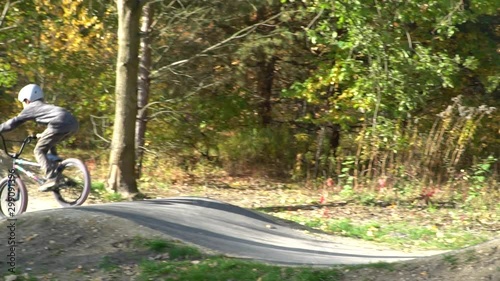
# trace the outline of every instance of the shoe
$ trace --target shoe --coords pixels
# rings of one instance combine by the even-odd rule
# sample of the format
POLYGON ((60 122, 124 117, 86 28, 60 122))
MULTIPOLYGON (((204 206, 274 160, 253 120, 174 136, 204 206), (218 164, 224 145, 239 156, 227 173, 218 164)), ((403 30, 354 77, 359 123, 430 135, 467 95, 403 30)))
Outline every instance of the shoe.
POLYGON ((52 162, 61 162, 63 159, 56 154, 52 154, 50 153, 46 155, 48 160, 52 162))
POLYGON ((50 178, 45 181, 39 188, 38 190, 42 192, 47 192, 55 190, 57 183, 57 177, 53 177, 55 178, 50 178))

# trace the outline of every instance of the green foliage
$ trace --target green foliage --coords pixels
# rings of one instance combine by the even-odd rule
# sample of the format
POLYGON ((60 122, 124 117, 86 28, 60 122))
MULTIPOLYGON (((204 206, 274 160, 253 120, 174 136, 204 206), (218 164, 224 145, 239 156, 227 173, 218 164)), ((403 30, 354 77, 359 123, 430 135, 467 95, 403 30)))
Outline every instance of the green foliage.
POLYGON ((464 179, 468 181, 470 185, 468 192, 467 203, 479 197, 486 195, 487 189, 489 185, 488 181, 491 177, 493 165, 499 160, 492 156, 488 156, 487 158, 482 160, 481 162, 472 166, 469 173, 464 175, 464 179))
POLYGON ((338 177, 341 179, 340 185, 344 187, 343 188, 342 192, 345 193, 351 194, 354 187, 354 177, 353 177, 351 172, 354 167, 355 169, 355 159, 352 157, 346 157, 346 159, 342 162, 342 166, 341 173, 338 177))
POLYGON ((0 88, 8 88, 15 84, 16 79, 17 81, 17 76, 15 72, 12 71, 10 64, 2 63, 1 57, 0 59, 0 88))
MULTIPOLYGON (((416 2, 406 5, 396 5, 391 2, 372 2, 344 1, 334 4, 330 1, 318 1, 307 5, 307 12, 322 15, 307 31, 312 45, 324 50, 322 55, 334 59, 334 63, 328 62, 320 64, 317 71, 299 87, 296 83, 296 96, 304 99, 311 103, 317 103, 325 99, 320 97, 325 95, 335 109, 348 109, 351 114, 357 114, 361 118, 370 118, 375 127, 378 122, 378 116, 383 112, 385 116, 402 117, 420 107, 427 97, 438 91, 442 87, 453 87, 461 57, 436 50, 430 35, 433 29, 442 40, 449 39, 455 28, 454 24, 463 21, 460 13, 453 12, 451 7, 441 1, 435 1, 426 4, 416 2), (328 95, 328 89, 333 87, 333 93, 328 95), (413 31, 409 24, 417 26, 413 31)), ((335 122, 339 122, 339 111, 330 110, 325 117, 335 122)))
MULTIPOLYGON (((108 67, 114 64, 114 47, 112 43, 115 31, 113 25, 103 25, 103 22, 109 23, 109 18, 115 18, 108 9, 112 4, 99 1, 88 7, 84 1, 32 0, 18 2, 9 9, 7 16, 7 23, 12 27, 0 33, 0 42, 9 42, 9 48, 5 49, 6 56, 0 56, 0 69, 8 71, 2 71, 0 75, 0 87, 7 87, 7 94, 15 95, 19 89, 27 83, 37 83, 43 86, 47 101, 67 108, 76 114, 81 124, 81 129, 84 133, 78 143, 83 146, 91 142, 91 138, 87 137, 93 130, 89 116, 97 112, 101 113, 111 113, 113 109, 110 105, 111 97, 106 95, 114 83, 113 75, 114 67, 108 67), (52 5, 58 6, 56 10, 52 5)), ((10 107, 8 111, 2 111, 12 115, 17 114, 18 108, 10 107)), ((4 52, 4 47, 0 44, 0 53, 4 52)), ((11 104, 15 103, 13 99, 8 101, 11 104)))
MULTIPOLYGON (((310 41, 310 49, 318 54, 317 66, 305 80, 295 82, 292 87, 284 92, 285 97, 303 100, 314 112, 302 116, 299 120, 319 124, 331 123, 338 124, 348 133, 357 134, 354 138, 355 144, 344 144, 345 154, 356 155, 358 173, 351 172, 350 176, 366 172, 367 177, 384 176, 398 169, 412 170, 410 161, 386 168, 391 161, 419 155, 420 143, 417 132, 429 130, 428 146, 437 148, 446 141, 449 148, 440 155, 427 155, 427 171, 438 169, 437 173, 428 176, 433 180, 446 169, 450 174, 460 165, 464 165, 465 153, 471 153, 474 148, 470 143, 474 140, 479 123, 490 107, 475 103, 476 108, 469 112, 460 101, 455 109, 460 109, 460 117, 450 123, 445 120, 443 126, 454 126, 450 133, 435 135, 429 124, 419 121, 440 107, 431 107, 429 101, 438 99, 441 93, 459 93, 471 80, 481 79, 490 91, 498 87, 488 82, 492 73, 498 72, 498 63, 494 66, 491 62, 498 62, 493 37, 499 35, 484 25, 480 29, 476 23, 478 18, 495 23, 488 16, 495 13, 490 2, 485 5, 475 3, 465 6, 461 1, 415 1, 404 6, 385 1, 366 2, 354 1, 316 1, 307 3, 302 12, 315 18, 308 25, 307 34, 310 41), (464 44, 467 36, 480 36, 485 43, 478 48, 472 44, 464 44), (355 132, 346 130, 353 127, 362 127, 355 132), (445 136, 450 139, 434 139, 445 136), (463 152, 468 146, 469 152, 463 152)), ((347 177, 345 167, 338 169, 337 175, 342 179, 347 177)))

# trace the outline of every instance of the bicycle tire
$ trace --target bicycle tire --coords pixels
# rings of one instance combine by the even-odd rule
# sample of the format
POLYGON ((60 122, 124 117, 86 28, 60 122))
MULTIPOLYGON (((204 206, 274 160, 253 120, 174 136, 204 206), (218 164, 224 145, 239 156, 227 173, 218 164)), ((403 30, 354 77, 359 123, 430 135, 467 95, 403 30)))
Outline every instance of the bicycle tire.
POLYGON ((28 202, 28 195, 26 187, 24 183, 20 178, 16 177, 15 182, 16 187, 18 187, 18 197, 14 204, 17 204, 13 207, 8 200, 8 185, 9 179, 7 177, 0 180, 0 217, 12 218, 25 212, 27 208, 28 202))
POLYGON ((62 207, 78 206, 83 204, 87 200, 91 187, 91 183, 90 174, 85 164, 81 160, 74 158, 69 158, 64 160, 59 164, 58 173, 58 185, 57 189, 53 191, 56 200, 62 207))

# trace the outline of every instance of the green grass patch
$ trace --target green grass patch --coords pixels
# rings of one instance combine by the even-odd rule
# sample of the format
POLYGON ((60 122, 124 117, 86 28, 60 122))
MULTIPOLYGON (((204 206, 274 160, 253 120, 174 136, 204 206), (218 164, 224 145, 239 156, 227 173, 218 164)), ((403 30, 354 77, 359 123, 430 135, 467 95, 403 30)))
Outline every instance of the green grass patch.
POLYGON ((178 242, 169 241, 161 239, 146 239, 138 237, 135 240, 137 246, 148 248, 148 249, 158 253, 168 253, 169 260, 177 260, 198 259, 204 257, 203 253, 194 247, 189 246, 182 243, 178 242))
POLYGON ((330 234, 360 239, 374 242, 387 244, 396 248, 403 247, 414 247, 422 249, 437 249, 441 250, 458 249, 488 241, 488 236, 477 233, 473 233, 456 227, 438 228, 432 224, 424 225, 411 224, 406 222, 397 222, 393 223, 381 222, 369 222, 361 223, 348 219, 333 219, 307 218, 299 216, 294 216, 284 217, 280 217, 298 222, 312 228, 320 229, 330 234))
POLYGON ((156 252, 163 252, 169 248, 172 248, 172 242, 167 241, 158 239, 153 239, 149 240, 143 241, 143 245, 156 252))
POLYGON ((473 262, 478 260, 479 259, 478 254, 475 250, 470 250, 466 251, 464 255, 465 255, 465 262, 473 262))
POLYGON ((92 182, 91 185, 91 192, 98 193, 98 194, 105 193, 107 192, 105 187, 105 183, 103 182, 92 182))
POLYGON ((457 256, 449 254, 450 255, 444 255, 443 260, 444 258, 444 261, 448 263, 450 266, 455 267, 459 264, 458 263, 459 260, 457 256))
POLYGON ((285 267, 273 266, 260 263, 233 259, 221 257, 212 257, 199 261, 183 261, 173 262, 143 261, 140 265, 141 273, 138 280, 178 280, 203 281, 207 280, 214 281, 225 281, 229 280, 248 281, 279 281, 283 280, 296 281, 315 281, 326 280, 333 281, 340 280, 341 272, 337 269, 319 269, 303 267, 285 267))
POLYGON ((119 266, 113 262, 111 258, 108 256, 104 256, 101 261, 99 265, 99 269, 100 268, 106 271, 111 271, 116 269, 120 267, 119 266))
POLYGON ((119 193, 106 193, 105 195, 104 193, 103 199, 108 202, 119 202, 124 200, 125 198, 119 193))
POLYGON ((255 281, 255 280, 266 281, 291 280, 304 281, 308 280, 313 281, 327 280, 331 281, 340 280, 341 272, 339 269, 321 269, 306 267, 283 267, 265 264, 253 261, 236 259, 219 256, 212 256, 204 254, 196 248, 179 242, 163 240, 164 239, 147 239, 140 237, 136 237, 134 242, 137 246, 146 248, 158 253, 168 253, 167 258, 160 260, 143 260, 139 265, 139 280, 182 280, 199 281, 206 280, 215 281, 219 280, 223 281, 232 280, 244 281, 248 280, 255 281))
POLYGON ((358 265, 354 265, 346 266, 347 269, 352 270, 357 270, 366 268, 383 269, 381 270, 395 271, 395 265, 394 263, 380 262, 375 262, 377 263, 373 263, 358 265))
POLYGON ((120 193, 110 192, 106 189, 105 184, 104 182, 92 182, 91 187, 91 193, 92 193, 103 200, 107 202, 119 202, 124 200, 123 196, 120 193))

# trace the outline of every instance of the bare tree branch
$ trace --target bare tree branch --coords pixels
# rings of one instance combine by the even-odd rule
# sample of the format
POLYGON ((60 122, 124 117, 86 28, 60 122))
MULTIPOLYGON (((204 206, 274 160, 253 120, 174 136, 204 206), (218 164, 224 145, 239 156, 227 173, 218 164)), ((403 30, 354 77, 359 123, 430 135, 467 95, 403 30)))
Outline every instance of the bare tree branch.
MULTIPOLYGON (((160 110, 153 113, 149 115, 146 119, 148 121, 154 119, 159 115, 166 113, 179 113, 179 111, 174 110, 170 109, 169 110, 167 106, 167 109, 160 110)), ((151 102, 149 103, 141 109, 139 110, 146 110, 151 107, 155 105, 157 105, 165 103, 167 101, 154 101, 156 102, 151 102)), ((174 116, 173 117, 174 119, 178 119, 174 116)))
MULTIPOLYGON (((96 123, 96 119, 100 119, 104 120, 101 122, 103 122, 108 118, 104 117, 100 117, 92 115, 91 116, 91 121, 94 133, 98 138, 109 144, 111 141, 100 135, 98 131, 98 126, 96 123)), ((101 127, 106 127, 103 125, 101 125, 101 127)))
POLYGON ((283 13, 279 13, 261 22, 257 23, 253 25, 247 27, 236 32, 226 39, 203 50, 199 53, 189 58, 172 63, 168 65, 162 67, 152 73, 152 77, 156 77, 162 72, 172 67, 172 66, 176 66, 184 64, 189 62, 194 59, 205 55, 209 52, 219 48, 223 46, 227 43, 231 41, 245 37, 251 33, 260 26, 265 25, 269 22, 281 16, 283 13))
POLYGON ((455 13, 461 10, 463 10, 464 5, 464 1, 462 0, 460 1, 459 1, 450 13, 446 15, 443 19, 441 19, 437 25, 433 30, 432 33, 435 33, 439 28, 439 27, 451 24, 453 16, 455 13))
POLYGON ((413 42, 410 34, 407 30, 406 32, 405 30, 407 38, 409 47, 412 51, 413 49, 413 45, 412 41, 413 42))
POLYGON ((0 32, 1 32, 12 29, 19 27, 16 25, 14 26, 9 26, 1 28, 0 27, 0 32))
MULTIPOLYGON (((153 113, 148 116, 147 120, 151 120, 156 118, 158 116, 162 114, 169 113, 177 113, 177 111, 173 110, 163 110, 161 111, 160 111, 153 113)), ((176 118, 174 117, 172 117, 175 119, 180 120, 176 118)))
POLYGON ((6 28, 1 28, 4 22, 7 15, 7 13, 10 8, 18 3, 19 3, 19 1, 11 2, 10 0, 6 0, 8 1, 4 4, 4 7, 1 15, 0 16, 0 31, 6 30, 4 29, 6 28))
POLYGON ((306 29, 310 29, 321 16, 323 14, 324 10, 325 9, 321 9, 319 12, 307 26, 306 29))

